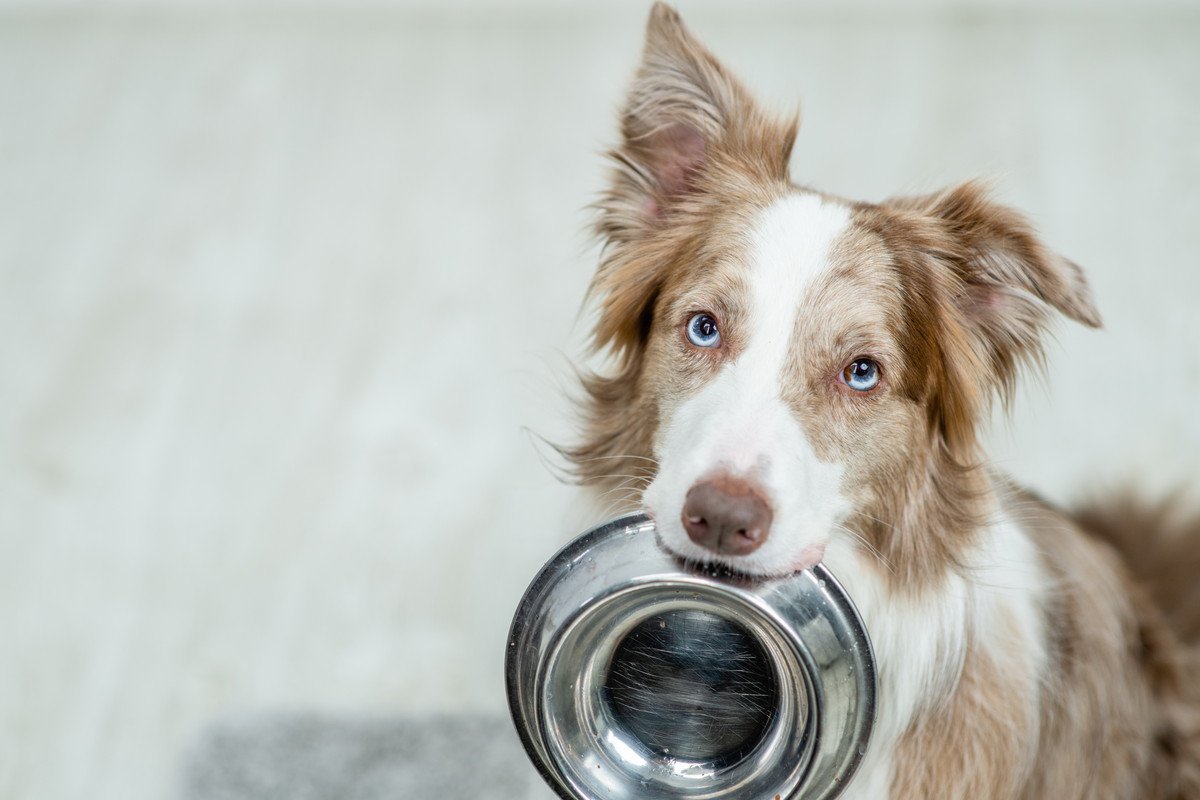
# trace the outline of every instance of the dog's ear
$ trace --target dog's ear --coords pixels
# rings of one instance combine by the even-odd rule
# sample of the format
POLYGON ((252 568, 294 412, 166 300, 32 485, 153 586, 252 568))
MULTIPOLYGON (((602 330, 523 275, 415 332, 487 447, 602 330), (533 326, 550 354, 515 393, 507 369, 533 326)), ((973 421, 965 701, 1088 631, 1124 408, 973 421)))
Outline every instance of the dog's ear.
MULTIPOLYGON (((925 218, 931 233, 925 246, 944 275, 949 298, 948 341, 960 345, 948 369, 963 392, 976 398, 965 405, 976 406, 988 394, 996 392, 1005 402, 1010 400, 1022 364, 1041 365, 1043 338, 1053 310, 1094 329, 1102 324, 1085 278, 1079 266, 1044 246, 1023 214, 988 199, 986 188, 974 181, 931 195, 890 200, 887 204, 919 213, 925 218)), ((973 423, 964 412, 961 424, 973 423)))
POLYGON ((660 1, 651 10, 641 62, 621 112, 621 143, 611 154, 618 165, 602 208, 601 232, 611 240, 640 235, 646 225, 655 225, 677 201, 699 188, 699 178, 705 166, 725 155, 737 155, 741 167, 767 178, 785 179, 797 124, 794 118, 782 124, 764 115, 746 90, 685 27, 677 11, 660 1))
POLYGON ((632 345, 646 312, 645 305, 655 295, 664 265, 647 254, 632 254, 628 250, 665 228, 672 213, 710 187, 745 178, 786 181, 790 155, 797 128, 796 118, 780 122, 764 114, 742 86, 686 28, 675 10, 660 1, 650 11, 642 60, 621 111, 621 143, 609 153, 615 164, 608 188, 598 203, 597 231, 607 246, 592 292, 605 298, 596 338, 597 345, 612 344, 620 350, 632 345))

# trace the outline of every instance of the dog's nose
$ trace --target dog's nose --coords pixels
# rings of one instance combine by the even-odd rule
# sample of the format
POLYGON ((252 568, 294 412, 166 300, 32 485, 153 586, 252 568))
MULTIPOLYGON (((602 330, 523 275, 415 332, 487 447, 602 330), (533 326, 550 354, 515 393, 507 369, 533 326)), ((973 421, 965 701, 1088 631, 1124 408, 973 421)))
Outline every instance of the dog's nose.
POLYGON ((731 555, 746 555, 760 547, 767 538, 773 515, 771 508, 759 489, 749 481, 729 476, 721 476, 704 480, 696 484, 688 491, 682 513, 682 521, 689 538, 697 544, 718 554, 731 555))

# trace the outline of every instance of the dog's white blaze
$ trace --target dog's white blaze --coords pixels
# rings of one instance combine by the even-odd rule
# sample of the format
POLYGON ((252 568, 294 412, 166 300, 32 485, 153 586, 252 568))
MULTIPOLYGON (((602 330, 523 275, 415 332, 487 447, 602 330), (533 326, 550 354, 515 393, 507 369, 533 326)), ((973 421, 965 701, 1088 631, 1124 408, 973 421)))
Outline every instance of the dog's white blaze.
POLYGON ((840 492, 842 467, 821 461, 816 456, 798 420, 783 401, 783 375, 787 373, 799 308, 805 293, 819 276, 830 269, 830 249, 851 223, 848 208, 807 193, 795 193, 763 210, 750 233, 746 267, 750 289, 745 316, 752 328, 739 332, 745 342, 744 351, 700 392, 683 402, 665 426, 655 447, 660 469, 643 497, 667 546, 686 557, 711 561, 717 557, 689 541, 680 519, 687 491, 702 477, 720 471, 751 477, 765 489, 775 513, 767 543, 748 556, 727 560, 741 570, 764 575, 791 572, 808 548, 825 544, 846 507, 840 492))

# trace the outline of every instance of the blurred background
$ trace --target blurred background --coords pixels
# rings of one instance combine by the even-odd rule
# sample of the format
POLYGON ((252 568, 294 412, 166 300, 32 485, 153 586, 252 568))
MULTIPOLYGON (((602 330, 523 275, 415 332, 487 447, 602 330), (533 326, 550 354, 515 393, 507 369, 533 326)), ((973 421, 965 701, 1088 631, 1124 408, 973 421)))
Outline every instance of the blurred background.
MULTIPOLYGON (((337 2, 0 2, 0 798, 546 798, 504 721, 501 661, 510 614, 530 577, 555 548, 595 518, 543 463, 535 435, 571 441, 571 362, 582 356, 589 318, 580 305, 596 256, 585 208, 601 188, 620 95, 637 61, 648 3, 455 0, 337 2)), ((690 26, 767 102, 804 112, 792 170, 798 182, 869 200, 981 176, 995 178, 1000 198, 1029 212, 1051 244, 1087 268, 1108 327, 1099 333, 1062 325, 1043 381, 1028 382, 1010 422, 996 422, 990 435, 997 464, 1060 502, 1130 479, 1154 493, 1196 485, 1200 458, 1200 5, 1146 1, 678 2, 690 26)))

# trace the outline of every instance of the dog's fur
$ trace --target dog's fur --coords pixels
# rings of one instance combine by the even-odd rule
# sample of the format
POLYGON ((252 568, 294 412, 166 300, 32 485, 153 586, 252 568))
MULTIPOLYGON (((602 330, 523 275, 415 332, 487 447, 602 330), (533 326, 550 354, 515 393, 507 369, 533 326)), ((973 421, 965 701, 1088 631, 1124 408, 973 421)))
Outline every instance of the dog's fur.
POLYGON ((751 574, 786 574, 823 558, 854 598, 873 637, 880 675, 878 718, 870 748, 845 798, 1200 798, 1200 689, 1193 643, 1200 633, 1198 529, 1146 524, 1129 504, 1122 518, 1096 511, 1071 518, 983 467, 975 431, 993 398, 1009 399, 1021 366, 1039 362, 1044 329, 1054 311, 1094 328, 1101 323, 1080 268, 1043 246, 1020 214, 996 204, 975 184, 875 204, 847 201, 792 184, 787 168, 798 123, 768 116, 664 4, 651 13, 643 59, 622 114, 611 185, 601 202, 598 228, 606 246, 591 290, 599 311, 594 344, 613 355, 609 371, 585 378, 587 424, 582 444, 570 453, 584 482, 610 494, 627 490, 655 519, 664 545, 684 558, 717 561, 751 574), (689 540, 680 517, 688 487, 716 473, 751 481, 773 505, 774 523, 765 544, 747 556, 717 556, 689 540), (860 394, 838 380, 845 365, 865 355, 882 365, 880 386, 860 394), (705 350, 688 344, 683 327, 700 310, 720 321, 721 346, 705 350))

